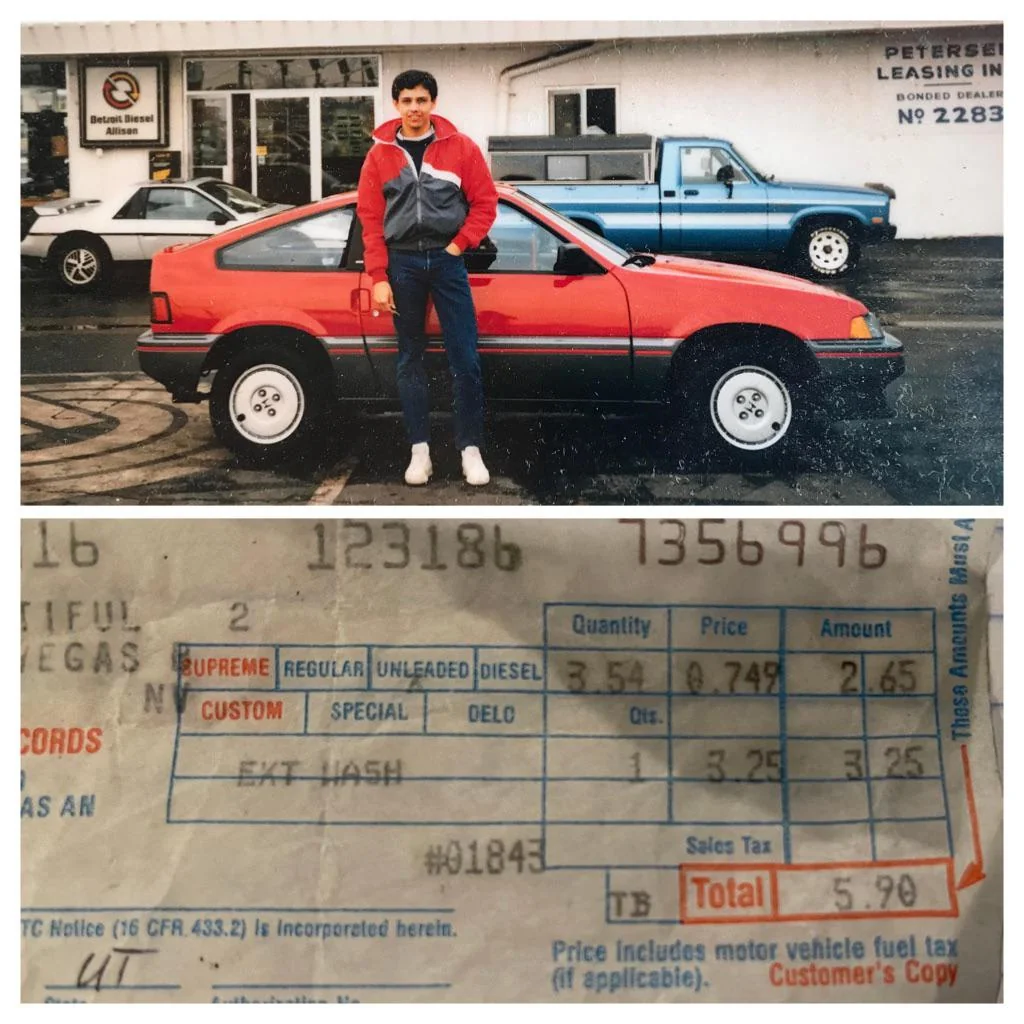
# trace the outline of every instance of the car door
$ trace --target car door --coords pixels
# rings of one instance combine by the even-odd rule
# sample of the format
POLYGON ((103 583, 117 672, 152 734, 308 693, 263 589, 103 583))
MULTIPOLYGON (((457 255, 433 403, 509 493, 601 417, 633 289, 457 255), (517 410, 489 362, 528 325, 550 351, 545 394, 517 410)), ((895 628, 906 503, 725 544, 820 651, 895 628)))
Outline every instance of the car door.
POLYGON ((730 156, 728 150, 712 145, 680 146, 681 178, 680 194, 674 202, 678 213, 673 228, 667 205, 663 210, 667 250, 677 252, 727 252, 764 250, 767 246, 767 191, 764 185, 752 179, 730 156), (718 172, 727 165, 733 168, 734 176, 731 192, 727 184, 718 180, 718 172))
POLYGON ((139 188, 126 200, 107 222, 101 225, 101 235, 115 261, 137 261, 143 259, 143 254, 141 240, 143 231, 146 188, 139 188))
POLYGON ((358 307, 358 287, 362 270, 352 262, 350 248, 355 212, 355 203, 316 212, 248 236, 218 250, 216 291, 218 306, 231 311, 238 322, 248 325, 263 324, 292 327, 318 338, 331 358, 341 398, 367 398, 380 396, 366 353, 358 307))
MULTIPOLYGON (((464 254, 478 322, 480 360, 487 397, 515 401, 577 400, 582 401, 628 400, 631 396, 631 344, 628 307, 624 288, 614 276, 594 264, 593 273, 567 274, 555 269, 562 237, 508 201, 501 200, 494 226, 479 247, 464 254)), ((364 298, 364 329, 369 350, 385 387, 394 391, 397 348, 393 319, 389 314, 372 315, 364 298)), ((448 372, 439 320, 431 303, 426 320, 428 371, 437 383, 447 382, 448 372)), ((365 274, 360 288, 370 291, 370 280, 365 274)))
POLYGON ((140 241, 143 258, 151 259, 156 252, 173 244, 198 238, 205 238, 235 223, 235 217, 222 206, 193 188, 185 186, 161 186, 146 189, 141 206, 142 218, 140 241))

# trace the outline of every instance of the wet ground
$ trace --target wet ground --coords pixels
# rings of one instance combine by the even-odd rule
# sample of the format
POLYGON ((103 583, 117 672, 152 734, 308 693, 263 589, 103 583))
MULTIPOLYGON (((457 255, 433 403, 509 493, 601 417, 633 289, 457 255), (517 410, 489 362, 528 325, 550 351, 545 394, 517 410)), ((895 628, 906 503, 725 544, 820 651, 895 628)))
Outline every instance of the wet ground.
POLYGON ((38 272, 22 272, 23 500, 27 503, 174 503, 471 504, 998 504, 1002 502, 1002 416, 1003 272, 1001 239, 906 241, 867 250, 860 269, 839 288, 865 302, 906 345, 907 374, 887 390, 891 417, 841 422, 823 430, 789 461, 771 473, 744 473, 737 465, 697 461, 657 422, 645 417, 498 415, 489 422, 491 485, 471 490, 461 480, 447 417, 438 417, 434 429, 434 478, 426 488, 408 488, 400 481, 407 450, 397 415, 375 415, 341 429, 302 464, 275 471, 244 468, 217 443, 204 406, 173 405, 164 390, 136 371, 133 341, 149 320, 146 271, 123 273, 104 296, 66 296, 38 272))

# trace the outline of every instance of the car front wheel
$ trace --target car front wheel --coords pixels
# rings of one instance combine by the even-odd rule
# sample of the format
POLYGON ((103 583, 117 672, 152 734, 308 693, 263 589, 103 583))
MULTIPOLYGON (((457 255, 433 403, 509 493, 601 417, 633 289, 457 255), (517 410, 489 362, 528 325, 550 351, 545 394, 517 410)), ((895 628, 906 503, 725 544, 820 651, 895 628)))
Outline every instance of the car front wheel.
POLYGON ((63 287, 71 291, 84 292, 97 289, 110 276, 111 260, 104 244, 96 239, 82 237, 58 243, 52 259, 54 269, 59 280, 63 287))
POLYGON ((820 279, 835 279, 849 274, 857 265, 860 255, 860 245, 847 225, 822 224, 803 229, 799 234, 795 244, 794 261, 801 272, 820 279))
POLYGON ((702 371, 683 394, 684 414, 689 426, 688 441, 695 441, 701 454, 715 456, 730 455, 752 468, 770 465, 787 451, 811 418, 811 396, 807 383, 785 357, 774 353, 762 353, 752 349, 739 351, 720 357, 702 371))
POLYGON ((247 462, 263 465, 279 463, 294 457, 307 447, 323 415, 327 402, 326 390, 306 358, 298 351, 280 345, 263 345, 243 350, 231 358, 216 374, 210 393, 210 417, 215 433, 224 444, 247 462))

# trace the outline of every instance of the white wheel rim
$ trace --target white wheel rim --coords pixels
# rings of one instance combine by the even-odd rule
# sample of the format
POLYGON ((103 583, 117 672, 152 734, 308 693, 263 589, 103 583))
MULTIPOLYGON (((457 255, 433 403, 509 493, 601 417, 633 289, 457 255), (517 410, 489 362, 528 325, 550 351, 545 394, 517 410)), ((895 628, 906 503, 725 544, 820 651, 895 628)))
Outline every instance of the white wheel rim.
POLYGON ((752 366, 741 366, 729 370, 716 383, 711 393, 710 410, 716 431, 732 446, 744 450, 762 450, 777 444, 788 431, 792 418, 792 406, 787 388, 779 378, 766 369, 752 366))
POLYGON ((66 278, 73 284, 86 284, 91 282, 97 275, 99 268, 99 261, 93 251, 82 248, 75 248, 65 254, 62 263, 63 272, 66 278))
POLYGON ((303 389, 297 378, 288 370, 278 365, 264 364, 247 369, 235 383, 229 395, 228 410, 232 426, 246 439, 258 444, 269 445, 280 443, 293 434, 302 421, 305 409, 303 389))
POLYGON ((817 269, 825 271, 834 271, 839 269, 847 263, 850 251, 848 241, 844 235, 833 229, 821 229, 812 233, 808 245, 809 258, 813 266, 817 269))

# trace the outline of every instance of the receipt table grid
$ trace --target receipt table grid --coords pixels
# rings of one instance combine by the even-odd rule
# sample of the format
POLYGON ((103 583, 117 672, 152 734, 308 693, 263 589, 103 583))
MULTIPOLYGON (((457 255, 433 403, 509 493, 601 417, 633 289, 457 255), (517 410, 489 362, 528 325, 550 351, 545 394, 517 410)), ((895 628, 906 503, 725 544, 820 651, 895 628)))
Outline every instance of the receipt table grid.
POLYGON ((179 709, 167 804, 168 822, 497 827, 535 825, 543 839, 550 868, 666 867, 680 863, 683 837, 713 833, 786 864, 826 861, 837 844, 864 862, 903 856, 952 856, 952 832, 944 779, 936 680, 935 610, 923 608, 548 603, 543 608, 542 644, 178 644, 179 709))

